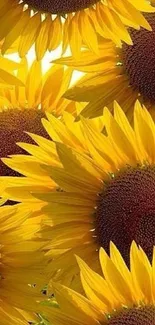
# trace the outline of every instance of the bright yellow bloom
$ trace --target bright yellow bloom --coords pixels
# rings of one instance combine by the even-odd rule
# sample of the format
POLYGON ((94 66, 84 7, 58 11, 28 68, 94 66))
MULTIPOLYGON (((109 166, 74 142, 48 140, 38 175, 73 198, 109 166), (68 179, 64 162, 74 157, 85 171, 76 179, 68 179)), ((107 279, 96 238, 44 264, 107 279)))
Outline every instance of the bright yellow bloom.
POLYGON ((37 217, 30 212, 30 210, 24 205, 20 204, 15 206, 11 206, 0 207, 0 302, 0 321, 1 325, 28 325, 27 321, 33 321, 36 317, 34 313, 38 310, 36 301, 42 299, 40 292, 45 281, 41 275, 41 271, 46 264, 41 249, 43 245, 38 239, 36 240, 37 231, 40 229, 39 220, 39 216, 37 217))
MULTIPOLYGON (((34 61, 30 67, 25 57, 21 62, 19 71, 17 75, 23 86, 14 86, 10 87, 4 85, 0 90, 0 157, 6 157, 11 154, 24 153, 22 149, 16 146, 16 142, 22 141, 25 142, 33 142, 25 132, 32 132, 43 136, 48 137, 47 133, 42 126, 41 118, 45 116, 45 112, 51 112, 57 116, 61 116, 64 110, 71 112, 74 115, 76 115, 76 110, 79 110, 83 106, 79 104, 61 97, 64 92, 68 89, 71 79, 72 73, 72 69, 64 69, 64 67, 54 65, 49 68, 46 73, 43 72, 42 63, 39 61, 34 61)), ((11 170, 6 167, 1 161, 0 163, 0 175, 13 175, 11 170)))
POLYGON ((34 209, 44 214, 43 221, 46 226, 42 233, 43 238, 51 243, 47 244, 48 256, 51 261, 46 271, 53 274, 59 270, 56 276, 69 284, 73 277, 75 281, 74 285, 78 285, 78 279, 73 276, 78 272, 74 254, 81 256, 85 260, 96 270, 98 270, 97 255, 98 247, 103 246, 108 253, 110 239, 115 243, 128 264, 129 249, 132 239, 141 245, 150 259, 154 242, 155 222, 154 224, 155 206, 155 125, 146 108, 142 108, 137 101, 134 116, 134 128, 131 127, 125 115, 116 102, 114 106, 114 118, 106 108, 102 117, 89 120, 85 119, 75 122, 72 115, 64 112, 63 121, 48 114, 49 121, 43 119, 43 125, 53 141, 31 134, 32 139, 36 142, 36 145, 28 144, 18 144, 31 155, 16 155, 2 160, 12 169, 20 173, 24 177, 1 177, 0 182, 6 187, 0 192, 3 198, 27 203, 34 209))
POLYGON ((119 251, 111 241, 110 246, 110 258, 102 247, 99 255, 100 263, 103 274, 102 276, 94 272, 84 261, 77 257, 77 260, 80 268, 81 280, 86 296, 85 297, 70 289, 57 283, 53 284, 56 298, 60 308, 45 307, 44 313, 51 322, 51 324, 60 325, 114 325, 153 325, 155 317, 155 248, 153 252, 153 261, 150 263, 144 251, 133 242, 130 249, 130 269, 128 269, 119 251))
POLYGON ((142 104, 146 105, 153 117, 155 117, 155 79, 154 75, 155 67, 155 14, 147 14, 146 17, 152 28, 151 32, 143 29, 143 28, 137 31, 132 28, 129 30, 133 41, 133 47, 124 43, 121 49, 116 47, 110 40, 100 41, 99 50, 99 56, 85 49, 82 53, 81 57, 77 62, 73 57, 65 58, 60 58, 54 62, 65 64, 86 73, 82 80, 78 81, 74 87, 66 92, 65 97, 74 100, 88 102, 88 103, 82 113, 86 117, 94 117, 102 114, 102 110, 105 105, 112 109, 114 99, 120 104, 130 120, 133 118, 133 105, 136 99, 139 99, 142 104))
POLYGON ((141 12, 153 12, 154 10, 147 0, 79 0, 60 1, 36 0, 1 0, 0 9, 0 23, 3 28, 0 32, 0 40, 4 40, 2 48, 2 54, 11 47, 14 42, 21 57, 25 56, 32 45, 35 44, 37 59, 41 59, 47 50, 51 51, 58 47, 62 43, 62 49, 64 53, 69 44, 74 57, 79 57, 81 46, 84 44, 96 53, 98 52, 98 46, 97 33, 101 36, 113 40, 119 46, 121 46, 121 39, 130 45, 132 43, 131 38, 125 26, 130 26, 138 30, 141 25, 147 29, 151 29, 141 12))

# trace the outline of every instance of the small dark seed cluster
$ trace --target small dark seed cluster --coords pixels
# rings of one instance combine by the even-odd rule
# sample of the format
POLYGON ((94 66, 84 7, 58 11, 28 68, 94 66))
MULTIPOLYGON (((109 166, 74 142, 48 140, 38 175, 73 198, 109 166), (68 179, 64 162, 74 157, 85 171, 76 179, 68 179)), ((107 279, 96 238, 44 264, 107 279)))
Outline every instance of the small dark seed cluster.
MULTIPOLYGON (((25 151, 15 144, 18 142, 34 143, 32 139, 23 131, 25 131, 37 134, 48 138, 48 135, 43 127, 41 122, 41 118, 45 116, 43 112, 38 110, 33 109, 21 110, 15 109, 4 111, 0 113, 0 158, 3 158, 13 154, 25 154, 25 151)), ((0 163, 0 176, 20 176, 17 172, 12 170, 5 165, 1 160, 0 163)))
POLYGON ((127 309, 121 312, 117 315, 111 318, 108 324, 111 325, 154 325, 155 323, 155 307, 153 306, 144 306, 146 307, 137 308, 127 309))
POLYGON ((70 13, 78 11, 83 9, 88 8, 98 2, 100 0, 25 0, 24 2, 32 7, 37 10, 40 11, 48 12, 52 14, 58 14, 58 15, 70 13))
POLYGON ((122 62, 125 70, 129 78, 130 85, 141 94, 143 98, 151 103, 155 103, 155 14, 150 14, 145 16, 152 28, 151 32, 146 30, 142 28, 138 31, 130 28, 130 32, 133 42, 133 46, 130 46, 124 43, 122 50, 122 62))
POLYGON ((103 192, 100 195, 96 212, 95 221, 96 234, 99 245, 105 248, 109 254, 109 242, 113 241, 129 266, 129 254, 131 242, 135 240, 138 245, 139 243, 147 254, 150 260, 152 259, 152 249, 155 244, 155 189, 155 167, 148 166, 150 167, 138 168, 129 168, 117 174, 109 183, 105 185, 103 192))

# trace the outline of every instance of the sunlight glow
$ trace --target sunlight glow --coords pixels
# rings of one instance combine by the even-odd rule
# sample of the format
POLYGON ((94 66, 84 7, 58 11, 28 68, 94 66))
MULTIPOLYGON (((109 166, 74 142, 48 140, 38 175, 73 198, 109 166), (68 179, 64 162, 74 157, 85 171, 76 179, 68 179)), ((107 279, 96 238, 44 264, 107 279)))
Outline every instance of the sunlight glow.
MULTIPOLYGON (((49 69, 52 64, 51 62, 56 59, 60 57, 61 55, 61 46, 55 50, 51 52, 47 52, 41 62, 42 62, 42 66, 44 73, 49 69)), ((29 65, 30 67, 32 63, 35 59, 35 51, 33 46, 28 53, 27 56, 29 65)), ((72 85, 79 79, 80 79, 83 74, 84 73, 74 70, 71 82, 70 86, 71 85, 72 85)), ((20 58, 17 53, 12 53, 14 54, 9 54, 5 56, 9 58, 12 60, 17 61, 15 62, 20 62, 20 58)), ((70 53, 69 48, 66 52, 66 55, 70 55, 70 53)))

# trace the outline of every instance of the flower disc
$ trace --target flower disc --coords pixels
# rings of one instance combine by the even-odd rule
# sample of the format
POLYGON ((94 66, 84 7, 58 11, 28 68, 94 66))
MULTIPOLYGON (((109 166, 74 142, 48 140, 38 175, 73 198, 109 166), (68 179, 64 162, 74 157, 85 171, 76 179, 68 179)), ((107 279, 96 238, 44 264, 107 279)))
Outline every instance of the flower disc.
POLYGON ((127 309, 115 316, 110 319, 109 324, 110 325, 154 325, 155 323, 155 307, 153 306, 144 306, 146 307, 137 308, 127 309))
POLYGON ((48 12, 52 14, 65 14, 78 11, 83 9, 88 8, 98 2, 100 0, 54 0, 56 1, 50 0, 26 0, 25 3, 38 10, 48 12))
MULTIPOLYGON (((24 132, 31 132, 43 136, 47 138, 48 136, 46 132, 41 123, 41 118, 45 116, 43 112, 38 110, 33 109, 21 110, 15 109, 4 111, 0 113, 0 158, 5 157, 9 155, 19 154, 23 154, 25 153, 23 149, 16 145, 17 142, 22 142, 33 143, 33 140, 24 132)), ((18 176, 19 174, 15 171, 14 171, 9 168, 0 160, 0 176, 18 176)))
POLYGON ((152 28, 152 32, 141 29, 138 31, 131 29, 131 35, 133 42, 133 46, 131 46, 124 44, 122 50, 122 60, 124 68, 129 78, 130 85, 136 89, 142 95, 144 99, 150 101, 151 103, 155 103, 155 14, 145 15, 152 28))
POLYGON ((150 167, 129 168, 120 172, 112 179, 110 183, 106 184, 104 189, 100 196, 96 213, 96 220, 95 224, 97 240, 102 247, 109 253, 109 242, 113 241, 120 251, 127 263, 129 264, 129 255, 130 245, 133 240, 143 248, 150 260, 152 257, 152 248, 155 243, 155 167, 149 166, 150 167))

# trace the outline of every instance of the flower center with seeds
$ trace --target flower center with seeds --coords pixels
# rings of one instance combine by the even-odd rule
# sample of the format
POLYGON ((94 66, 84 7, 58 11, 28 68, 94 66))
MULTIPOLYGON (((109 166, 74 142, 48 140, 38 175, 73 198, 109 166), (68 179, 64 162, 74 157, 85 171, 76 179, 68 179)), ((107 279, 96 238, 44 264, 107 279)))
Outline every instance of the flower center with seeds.
POLYGON ((55 14, 65 14, 75 12, 83 9, 88 8, 96 3, 101 0, 24 0, 24 3, 29 5, 35 9, 39 11, 50 12, 48 13, 55 14))
MULTIPOLYGON (((49 138, 45 130, 42 125, 41 120, 42 117, 46 117, 42 111, 34 109, 26 109, 24 110, 14 109, 4 111, 0 112, 0 158, 7 157, 8 155, 21 154, 28 154, 15 143, 19 142, 34 143, 30 136, 24 132, 29 132, 40 135, 46 138, 49 138)), ((0 176, 19 176, 19 173, 13 170, 8 167, 0 160, 0 176)))
POLYGON ((134 168, 130 167, 120 172, 114 176, 109 183, 105 184, 103 191, 100 194, 95 215, 95 225, 96 239, 99 245, 103 247, 109 255, 109 244, 112 240, 129 266, 129 258, 130 246, 133 240, 142 247, 150 260, 152 259, 152 248, 155 243, 155 166, 149 166, 147 167, 141 167, 134 168))
POLYGON ((133 43, 132 47, 126 44, 123 44, 122 51, 121 59, 126 73, 128 75, 130 84, 135 90, 139 92, 143 99, 148 101, 151 103, 155 103, 155 14, 147 14, 145 16, 152 28, 152 31, 148 31, 142 28, 138 31, 130 28, 130 33, 133 43))
POLYGON ((144 306, 146 307, 135 308, 123 310, 123 311, 116 315, 111 318, 108 323, 110 325, 155 325, 155 307, 153 306, 144 306))

